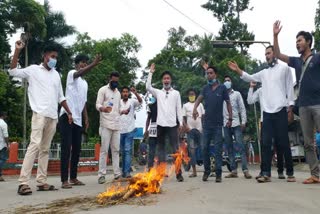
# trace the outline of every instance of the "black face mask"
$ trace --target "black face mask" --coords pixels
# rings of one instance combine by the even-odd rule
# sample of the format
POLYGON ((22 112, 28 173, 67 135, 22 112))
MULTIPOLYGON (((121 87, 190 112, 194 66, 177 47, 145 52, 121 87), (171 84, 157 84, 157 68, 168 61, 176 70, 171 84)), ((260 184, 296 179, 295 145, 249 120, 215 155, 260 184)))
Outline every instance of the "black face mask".
POLYGON ((272 62, 267 64, 269 65, 268 66, 270 67, 274 67, 277 62, 277 58, 273 58, 272 62))
POLYGON ((110 81, 110 88, 114 90, 115 89, 118 87, 118 82, 114 81, 110 81))

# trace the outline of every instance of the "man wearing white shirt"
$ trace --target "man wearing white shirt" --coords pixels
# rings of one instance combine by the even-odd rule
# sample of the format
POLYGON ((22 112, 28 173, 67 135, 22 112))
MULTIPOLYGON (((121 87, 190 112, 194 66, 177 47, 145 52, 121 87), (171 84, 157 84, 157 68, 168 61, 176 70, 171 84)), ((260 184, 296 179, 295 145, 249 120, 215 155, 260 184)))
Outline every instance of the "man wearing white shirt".
POLYGON ((96 103, 96 108, 100 113, 100 122, 99 133, 101 137, 101 145, 99 159, 98 184, 102 184, 105 183, 105 176, 107 171, 106 160, 108 155, 109 145, 112 153, 112 162, 114 174, 114 179, 117 180, 121 177, 121 173, 119 165, 120 138, 120 113, 121 95, 118 89, 119 73, 117 72, 112 72, 110 75, 110 79, 108 84, 100 88, 98 92, 96 103))
POLYGON ((120 124, 121 128, 120 133, 121 133, 120 138, 120 149, 122 157, 122 176, 125 178, 131 178, 130 172, 131 168, 131 159, 132 151, 133 139, 135 132, 135 108, 142 104, 142 99, 134 87, 131 88, 131 92, 135 95, 137 99, 129 98, 130 90, 129 87, 123 87, 121 90, 121 95, 122 97, 120 107, 120 112, 124 113, 120 115, 120 124))
POLYGON ((287 106, 289 111, 292 111, 292 107, 294 104, 294 100, 293 83, 291 71, 289 67, 283 64, 279 64, 274 56, 273 45, 266 48, 265 54, 266 59, 270 67, 252 75, 251 75, 241 70, 238 66, 236 62, 228 62, 229 68, 239 74, 242 80, 249 82, 252 81, 257 82, 261 82, 263 86, 262 89, 262 94, 263 118, 264 117, 262 139, 263 137, 262 154, 262 175, 264 175, 256 180, 260 183, 271 182, 271 170, 272 154, 271 150, 272 144, 272 138, 275 138, 275 142, 279 142, 280 149, 284 152, 288 177, 287 182, 295 182, 295 176, 294 178, 292 155, 288 135, 288 119, 287 106))
POLYGON ((189 177, 195 177, 197 176, 196 165, 196 149, 200 147, 201 153, 202 151, 202 120, 205 113, 204 107, 203 107, 202 103, 200 103, 197 109, 199 115, 195 120, 193 117, 193 111, 196 98, 196 93, 194 89, 189 89, 188 92, 188 96, 189 102, 185 103, 182 110, 184 126, 187 133, 188 138, 187 139, 188 146, 190 153, 191 158, 190 163, 193 170, 192 174, 189 175, 189 177))
MULTIPOLYGON (((165 162, 165 139, 167 135, 171 145, 175 153, 178 149, 178 126, 180 131, 182 129, 183 122, 182 119, 182 110, 180 93, 176 90, 171 87, 172 75, 169 71, 164 71, 161 76, 163 86, 162 90, 153 88, 151 84, 152 76, 155 71, 155 66, 153 63, 150 68, 150 72, 148 76, 146 88, 157 100, 158 113, 157 118, 157 128, 159 155, 159 162, 165 162)), ((183 181, 181 169, 179 172, 176 172, 176 177, 179 182, 183 181)))
POLYGON ((87 65, 89 58, 83 54, 78 54, 74 60, 76 69, 69 71, 67 78, 66 89, 66 99, 73 116, 73 123, 69 125, 66 111, 63 107, 60 114, 59 123, 61 138, 61 154, 60 165, 62 188, 67 189, 72 188, 72 185, 83 185, 85 184, 77 179, 77 171, 81 148, 82 122, 82 114, 84 117, 84 121, 85 129, 86 131, 89 125, 86 105, 87 99, 88 84, 82 77, 94 67, 101 61, 101 56, 97 55, 95 59, 91 64, 87 65), (70 166, 70 183, 68 182, 69 174, 69 164, 70 166))
POLYGON ((242 170, 246 179, 251 179, 252 177, 249 172, 247 165, 247 158, 245 146, 243 142, 243 135, 242 133, 245 129, 247 121, 246 111, 244 103, 240 92, 233 90, 232 85, 232 81, 230 76, 226 75, 224 79, 224 85, 226 86, 229 96, 232 108, 232 127, 226 127, 228 121, 229 115, 226 103, 224 103, 223 113, 224 117, 224 137, 228 150, 228 156, 230 161, 231 169, 231 173, 224 177, 227 178, 238 178, 237 167, 237 163, 235 159, 236 153, 234 149, 233 138, 240 148, 241 161, 242 165, 242 170))
POLYGON ((6 117, 7 119, 7 114, 3 112, 0 112, 0 182, 1 182, 5 181, 2 176, 2 169, 8 157, 8 153, 9 141, 8 136, 9 138, 8 131, 8 127, 6 122, 5 121, 6 117))
POLYGON ((72 124, 72 114, 67 104, 63 93, 61 81, 59 73, 54 69, 57 62, 58 48, 54 45, 48 45, 44 50, 43 61, 41 65, 34 65, 21 69, 16 68, 20 52, 24 47, 24 43, 20 41, 17 41, 15 47, 16 47, 9 71, 10 75, 21 78, 26 78, 28 82, 28 95, 31 108, 33 112, 31 126, 31 130, 30 143, 24 158, 19 179, 20 184, 18 190, 18 194, 23 195, 27 195, 32 194, 29 184, 34 161, 38 157, 38 165, 36 181, 39 183, 38 190, 45 191, 55 190, 55 187, 46 183, 47 179, 47 172, 49 156, 49 151, 52 139, 55 133, 58 115, 58 104, 59 102, 66 111, 68 115, 68 122, 72 124))
MULTIPOLYGON (((254 82, 250 82, 250 87, 248 92, 247 101, 249 105, 251 105, 257 102, 260 102, 261 116, 260 120, 261 122, 261 127, 263 127, 263 107, 261 103, 262 103, 262 87, 258 88, 257 90, 253 92, 253 90, 256 85, 256 83, 254 82)), ((280 146, 276 148, 277 158, 277 166, 278 178, 280 179, 284 179, 286 178, 283 173, 284 169, 283 160, 283 153, 280 146)), ((259 174, 256 178, 257 179, 261 177, 262 175, 262 163, 260 163, 260 170, 261 170, 259 174)), ((272 145, 276 146, 278 144, 276 143, 274 138, 274 144, 272 145)), ((273 154, 272 152, 272 156, 273 158, 273 154)), ((262 140, 261 143, 263 143, 262 140)))

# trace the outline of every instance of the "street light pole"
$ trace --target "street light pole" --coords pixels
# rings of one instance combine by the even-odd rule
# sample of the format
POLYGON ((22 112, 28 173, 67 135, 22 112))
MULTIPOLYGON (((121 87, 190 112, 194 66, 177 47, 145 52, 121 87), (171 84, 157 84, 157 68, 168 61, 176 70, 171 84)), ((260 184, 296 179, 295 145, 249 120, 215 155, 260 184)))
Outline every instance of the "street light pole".
MULTIPOLYGON (((271 45, 271 43, 267 41, 262 41, 244 40, 216 40, 212 41, 213 48, 233 48, 236 44, 245 45, 258 44, 262 44, 266 49, 266 45, 264 44, 271 45)), ((254 103, 254 109, 255 121, 257 138, 259 150, 259 154, 260 164, 261 162, 261 142, 259 129, 257 115, 256 109, 256 105, 254 103)))

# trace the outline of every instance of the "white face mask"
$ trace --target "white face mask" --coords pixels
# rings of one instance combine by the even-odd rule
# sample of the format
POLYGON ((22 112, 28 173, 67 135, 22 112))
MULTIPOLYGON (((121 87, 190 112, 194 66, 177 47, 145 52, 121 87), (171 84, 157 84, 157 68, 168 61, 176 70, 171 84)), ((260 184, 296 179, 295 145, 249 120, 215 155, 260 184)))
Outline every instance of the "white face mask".
POLYGON ((163 88, 166 89, 170 89, 171 88, 171 84, 163 84, 163 88))
POLYGON ((52 58, 49 58, 49 61, 47 62, 47 66, 51 69, 55 67, 56 66, 57 60, 52 58))
POLYGON ((233 84, 229 81, 225 81, 227 82, 224 82, 224 86, 225 85, 227 89, 230 89, 232 85, 233 84))

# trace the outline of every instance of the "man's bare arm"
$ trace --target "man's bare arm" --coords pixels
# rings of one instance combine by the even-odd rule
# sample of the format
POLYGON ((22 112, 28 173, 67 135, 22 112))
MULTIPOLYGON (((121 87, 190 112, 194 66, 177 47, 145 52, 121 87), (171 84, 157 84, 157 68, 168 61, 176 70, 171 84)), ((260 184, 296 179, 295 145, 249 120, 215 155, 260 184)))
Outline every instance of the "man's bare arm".
POLYGON ((281 31, 282 28, 281 23, 278 19, 273 25, 273 35, 274 51, 275 57, 288 64, 289 62, 289 57, 286 55, 281 53, 280 50, 278 39, 278 36, 281 31))

